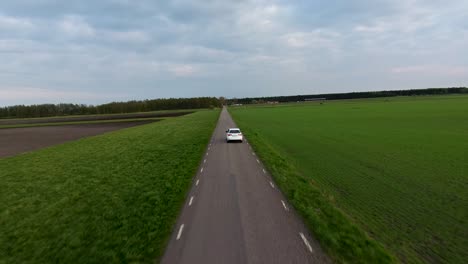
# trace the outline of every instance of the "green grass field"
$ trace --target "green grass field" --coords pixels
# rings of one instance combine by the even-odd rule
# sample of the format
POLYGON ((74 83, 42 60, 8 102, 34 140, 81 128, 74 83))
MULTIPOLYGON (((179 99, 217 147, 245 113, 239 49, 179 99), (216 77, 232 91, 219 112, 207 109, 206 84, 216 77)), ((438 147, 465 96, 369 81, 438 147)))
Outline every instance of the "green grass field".
POLYGON ((386 250, 403 262, 465 263, 468 258, 468 96, 428 96, 337 101, 270 106, 231 107, 230 111, 239 126, 269 168, 278 184, 329 252, 337 261, 373 262, 381 257, 366 260, 365 255, 376 251, 377 245, 366 246, 365 238, 359 230, 364 230, 367 235, 384 246, 386 250))
POLYGON ((126 129, 62 144, 26 154, 0 160, 0 263, 152 263, 161 256, 199 163, 216 123, 220 110, 211 110, 126 129))

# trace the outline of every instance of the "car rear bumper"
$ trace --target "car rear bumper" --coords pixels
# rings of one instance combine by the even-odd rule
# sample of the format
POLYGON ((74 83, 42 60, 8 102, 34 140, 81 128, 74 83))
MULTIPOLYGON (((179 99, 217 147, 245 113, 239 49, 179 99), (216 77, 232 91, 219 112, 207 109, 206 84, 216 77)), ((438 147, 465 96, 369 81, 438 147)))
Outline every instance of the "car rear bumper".
POLYGON ((234 136, 236 137, 231 136, 229 137, 227 137, 227 141, 243 141, 243 137, 241 136, 234 136))

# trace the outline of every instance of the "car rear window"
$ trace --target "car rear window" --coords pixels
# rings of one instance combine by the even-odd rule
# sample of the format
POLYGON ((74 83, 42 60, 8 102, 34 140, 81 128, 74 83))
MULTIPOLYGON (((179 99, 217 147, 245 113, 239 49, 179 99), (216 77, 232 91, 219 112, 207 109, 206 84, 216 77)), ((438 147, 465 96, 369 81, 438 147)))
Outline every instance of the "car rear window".
POLYGON ((228 132, 233 133, 240 133, 240 130, 231 130, 228 132))

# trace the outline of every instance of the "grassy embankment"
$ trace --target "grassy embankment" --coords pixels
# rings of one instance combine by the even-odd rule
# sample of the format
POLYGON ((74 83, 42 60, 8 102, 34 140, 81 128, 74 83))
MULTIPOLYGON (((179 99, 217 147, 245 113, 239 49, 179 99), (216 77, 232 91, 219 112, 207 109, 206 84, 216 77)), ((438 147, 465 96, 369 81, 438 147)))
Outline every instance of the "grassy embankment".
POLYGON ((311 230, 335 259, 341 262, 383 262, 387 259, 386 250, 403 262, 429 262, 464 263, 468 257, 468 96, 396 98, 283 105, 265 107, 251 107, 229 108, 234 118, 270 170, 277 183, 305 220, 311 230), (371 237, 383 245, 385 250, 367 238, 371 237))
POLYGON ((197 112, 189 115, 131 128, 121 130, 98 136, 83 139, 9 158, 0 159, 0 263, 72 263, 153 262, 161 256, 192 179, 215 125, 219 110, 197 112))

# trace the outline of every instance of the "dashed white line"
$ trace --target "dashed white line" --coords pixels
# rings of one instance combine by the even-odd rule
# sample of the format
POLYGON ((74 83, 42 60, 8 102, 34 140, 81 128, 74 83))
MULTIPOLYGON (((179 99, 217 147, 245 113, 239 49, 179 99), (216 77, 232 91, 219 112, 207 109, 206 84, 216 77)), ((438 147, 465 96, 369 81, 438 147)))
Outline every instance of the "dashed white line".
POLYGON ((190 199, 189 204, 190 207, 193 201, 193 197, 194 199, 193 195, 190 199))
POLYGON ((208 152, 207 151, 206 156, 208 156, 208 152))
POLYGON ((260 164, 260 162, 258 159, 255 161, 258 161, 256 162, 260 164))
POLYGON ((252 154, 253 155, 255 156, 255 153, 253 151, 252 154))
POLYGON ((300 233, 299 233, 303 241, 308 249, 312 254, 313 250, 307 239, 301 231, 300 233))
POLYGON ((201 168, 200 172, 202 173, 204 168, 201 168))
POLYGON ((274 184, 270 181, 270 184, 272 188, 275 188, 274 184))
POLYGON ((281 202, 285 210, 288 211, 288 208, 283 200, 281 200, 281 202))
POLYGON ((210 150, 210 147, 207 149, 210 150))
POLYGON ((184 224, 182 224, 179 229, 176 239, 177 240, 179 240, 182 234, 184 226, 184 224))
POLYGON ((265 169, 262 169, 264 174, 266 174, 266 173, 265 169))
POLYGON ((197 179, 196 184, 197 187, 199 183, 199 179, 197 179))
POLYGON ((206 159, 205 158, 204 163, 206 163, 206 159))

